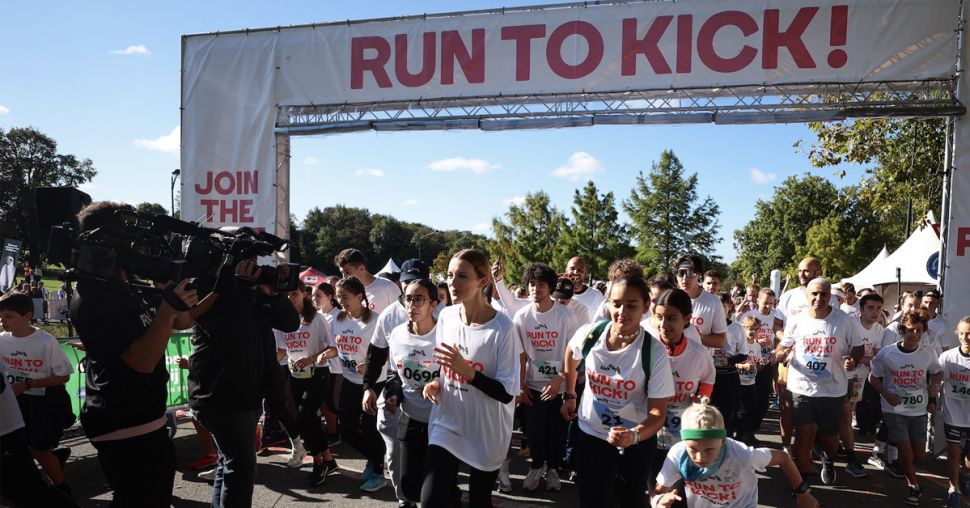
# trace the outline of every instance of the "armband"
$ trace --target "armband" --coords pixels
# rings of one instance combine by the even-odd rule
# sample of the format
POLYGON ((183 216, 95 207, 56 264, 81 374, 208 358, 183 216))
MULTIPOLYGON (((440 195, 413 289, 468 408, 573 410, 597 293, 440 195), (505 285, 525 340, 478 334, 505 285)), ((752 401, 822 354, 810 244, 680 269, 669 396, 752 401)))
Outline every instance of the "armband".
POLYGON ((810 493, 811 489, 810 485, 807 481, 803 480, 803 482, 796 487, 792 488, 792 493, 795 495, 810 493))

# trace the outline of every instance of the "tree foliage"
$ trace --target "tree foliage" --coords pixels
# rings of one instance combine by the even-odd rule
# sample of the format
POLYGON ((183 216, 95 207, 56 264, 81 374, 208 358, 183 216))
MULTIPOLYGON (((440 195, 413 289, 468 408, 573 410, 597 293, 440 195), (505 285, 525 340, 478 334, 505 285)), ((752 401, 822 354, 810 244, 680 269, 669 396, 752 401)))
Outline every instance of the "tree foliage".
POLYGON ((143 213, 161 215, 169 215, 169 210, 160 204, 156 203, 143 202, 138 204, 135 208, 139 213, 143 213))
POLYGON ((558 241, 566 226, 566 218, 560 211, 551 206, 549 195, 540 191, 527 195, 522 205, 511 205, 503 220, 497 218, 493 220, 493 230, 495 234, 495 242, 493 252, 504 263, 506 275, 513 282, 519 283, 524 266, 537 261, 552 263, 564 256, 563 244, 558 241))
POLYGON ((37 228, 34 190, 39 187, 56 186, 67 186, 76 187, 89 181, 97 174, 90 159, 78 159, 75 155, 58 153, 56 141, 34 128, 13 128, 7 131, 0 130, 0 186, 4 191, 4 198, 0 203, 0 237, 21 238, 25 242, 28 260, 35 265, 40 259, 39 245, 37 228))
POLYGON ((631 230, 637 243, 637 259, 644 267, 645 273, 659 273, 669 271, 670 264, 681 252, 694 251, 710 259, 718 259, 713 250, 720 238, 717 234, 719 207, 710 196, 700 200, 697 194, 698 175, 685 176, 684 167, 672 151, 667 150, 662 153, 659 161, 653 164, 648 174, 639 173, 629 199, 622 203, 632 222, 631 230))
POLYGON ((575 190, 571 212, 572 220, 563 231, 562 240, 564 247, 555 263, 556 268, 562 270, 572 256, 581 256, 586 260, 589 273, 595 278, 606 279, 608 267, 614 260, 632 256, 635 250, 630 246, 628 228, 619 221, 613 192, 600 194, 595 184, 590 180, 584 188, 575 190))

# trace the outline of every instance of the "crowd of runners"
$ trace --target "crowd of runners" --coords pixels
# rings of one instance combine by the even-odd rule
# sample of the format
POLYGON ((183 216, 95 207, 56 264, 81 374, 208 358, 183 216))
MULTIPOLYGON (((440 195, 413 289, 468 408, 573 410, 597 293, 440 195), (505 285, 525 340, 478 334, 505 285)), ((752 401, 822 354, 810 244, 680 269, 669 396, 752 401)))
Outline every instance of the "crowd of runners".
MULTIPOLYGON (((798 286, 781 293, 754 285, 722 291, 720 273, 705 270, 701 257, 688 254, 675 259, 668 273, 648 276, 634 259, 614 261, 604 288, 590 286, 585 260, 574 256, 561 271, 539 261, 526 266, 519 287, 507 285, 503 266, 475 250, 461 250, 450 259, 444 284, 432 283, 426 262, 406 260, 400 273, 381 277, 369 273, 361 252, 347 248, 334 258, 343 276, 266 299, 276 324, 275 344, 249 344, 273 353, 273 368, 259 385, 260 409, 239 417, 214 401, 225 396, 216 377, 233 379, 235 392, 246 393, 245 375, 211 358, 215 324, 244 318, 211 310, 197 318, 197 352, 184 363, 193 381, 191 410, 205 454, 190 466, 214 482, 213 506, 247 506, 252 497, 256 451, 268 444, 289 446, 288 467, 306 469, 309 486, 322 489, 339 467, 330 449, 339 439, 367 458, 359 490, 369 493, 392 487, 400 506, 460 507, 459 471, 468 471, 468 506, 492 507, 492 491, 562 489, 565 477, 576 483, 581 507, 757 506, 757 471, 780 466, 797 507, 817 506, 811 484, 837 485, 839 473, 859 478, 877 469, 901 479, 892 489, 914 506, 922 497, 914 466, 926 456, 927 442, 945 444, 950 482, 946 507, 960 507, 960 494, 970 495, 966 446, 970 433, 970 316, 950 325, 937 314, 940 293, 904 293, 898 302, 886 302, 875 292, 821 279, 821 261, 807 257, 798 267, 798 286), (780 412, 782 450, 762 447, 756 438, 772 405, 780 412), (507 469, 512 452, 532 462, 523 482, 514 487, 507 469), (855 449, 856 434, 875 436, 872 454, 855 449), (522 443, 511 447, 515 428, 521 429, 522 443)), ((31 327, 27 296, 12 292, 0 298, 1 352, 8 372, 26 343, 44 352, 49 371, 5 376, 3 434, 21 436, 55 488, 69 493, 55 449, 62 425, 50 422, 47 399, 71 372, 70 364, 57 358, 53 338, 31 327), (26 427, 10 423, 19 405, 26 427)), ((130 442, 138 423, 146 433, 165 428, 165 417, 153 429, 133 418, 124 433, 81 415, 119 506, 133 506, 139 492, 126 492, 127 478, 112 470, 112 442, 130 442)), ((194 305, 194 295, 179 285, 174 294, 194 305)), ((16 486, 4 483, 4 495, 17 503, 16 486)), ((181 314, 173 311, 171 326, 178 328, 181 314)), ((89 324, 79 315, 82 338, 89 324)), ((99 351, 86 339, 89 354, 99 351)))

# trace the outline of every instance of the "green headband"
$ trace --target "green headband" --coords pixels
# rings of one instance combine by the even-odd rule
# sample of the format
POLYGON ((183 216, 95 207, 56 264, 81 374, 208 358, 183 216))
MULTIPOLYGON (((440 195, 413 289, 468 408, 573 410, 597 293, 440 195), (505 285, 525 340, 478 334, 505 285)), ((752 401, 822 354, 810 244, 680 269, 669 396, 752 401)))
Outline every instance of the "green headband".
POLYGON ((686 440, 711 439, 726 439, 727 434, 725 429, 682 429, 680 432, 681 439, 686 440))

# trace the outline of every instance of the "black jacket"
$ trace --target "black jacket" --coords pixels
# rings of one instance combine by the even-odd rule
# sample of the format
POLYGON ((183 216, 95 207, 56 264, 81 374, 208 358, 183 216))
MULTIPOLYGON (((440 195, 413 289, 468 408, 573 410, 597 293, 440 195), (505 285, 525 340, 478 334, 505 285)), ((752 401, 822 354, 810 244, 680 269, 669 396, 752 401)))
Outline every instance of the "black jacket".
POLYGON ((219 296, 212 308, 196 319, 193 341, 196 349, 189 359, 189 386, 190 404, 192 408, 226 412, 259 409, 274 368, 278 365, 273 329, 289 332, 299 329, 299 315, 284 294, 268 298, 257 290, 236 287, 219 296))

